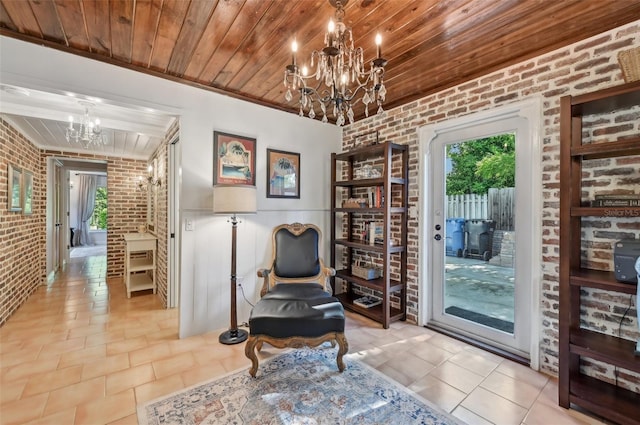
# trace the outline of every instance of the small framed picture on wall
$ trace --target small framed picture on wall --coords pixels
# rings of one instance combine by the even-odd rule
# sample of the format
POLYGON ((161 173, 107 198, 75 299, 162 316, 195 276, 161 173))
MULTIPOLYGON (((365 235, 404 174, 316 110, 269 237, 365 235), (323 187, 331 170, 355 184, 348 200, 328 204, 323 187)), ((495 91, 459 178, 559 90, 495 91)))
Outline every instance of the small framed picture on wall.
POLYGON ((33 174, 30 172, 25 170, 23 174, 23 183, 22 206, 22 210, 23 214, 33 214, 33 174))
POLYGON ((256 182, 255 172, 256 168, 256 139, 225 133, 214 131, 214 154, 213 163, 214 167, 213 184, 231 184, 250 185, 255 186, 256 182))
POLYGON ((287 152, 271 149, 267 149, 267 198, 289 198, 300 199, 300 153, 287 152))
POLYGON ((8 164, 8 188, 7 192, 8 196, 8 210, 12 212, 20 212, 22 209, 22 170, 12 164, 8 164))

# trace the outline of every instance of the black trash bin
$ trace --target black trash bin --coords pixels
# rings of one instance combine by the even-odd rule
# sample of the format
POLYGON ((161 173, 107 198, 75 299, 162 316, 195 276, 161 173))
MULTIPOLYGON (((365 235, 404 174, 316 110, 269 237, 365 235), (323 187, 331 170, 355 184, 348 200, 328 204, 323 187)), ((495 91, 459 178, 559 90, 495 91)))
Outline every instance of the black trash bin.
POLYGON ((476 257, 488 261, 492 256, 493 235, 495 228, 495 223, 493 220, 471 219, 465 222, 466 245, 462 255, 466 258, 469 257, 476 257))

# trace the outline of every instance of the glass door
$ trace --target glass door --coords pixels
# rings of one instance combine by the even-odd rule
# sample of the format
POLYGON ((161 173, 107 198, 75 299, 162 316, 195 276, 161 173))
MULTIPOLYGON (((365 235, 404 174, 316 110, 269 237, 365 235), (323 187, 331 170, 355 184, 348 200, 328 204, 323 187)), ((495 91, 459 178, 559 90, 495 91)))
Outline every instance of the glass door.
POLYGON ((517 243, 519 239, 516 230, 516 133, 511 131, 475 139, 437 138, 432 142, 429 168, 432 180, 430 197, 432 201, 433 228, 430 234, 432 258, 431 263, 433 321, 449 330, 526 357, 529 346, 529 322, 522 313, 530 311, 525 279, 519 284, 526 287, 519 289, 516 283, 517 243))
POLYGON ((440 259, 443 271, 441 309, 446 314, 490 329, 512 334, 514 330, 514 284, 515 232, 513 228, 513 195, 515 183, 515 134, 504 134, 484 139, 448 144, 444 147, 444 167, 443 174, 444 192, 442 210, 444 214, 444 254, 440 259))
POLYGON ((420 209, 412 212, 420 221, 420 323, 512 353, 526 361, 536 370, 539 364, 539 332, 542 278, 540 261, 542 253, 542 221, 541 140, 541 102, 537 99, 530 99, 424 126, 419 129, 420 167, 420 209))

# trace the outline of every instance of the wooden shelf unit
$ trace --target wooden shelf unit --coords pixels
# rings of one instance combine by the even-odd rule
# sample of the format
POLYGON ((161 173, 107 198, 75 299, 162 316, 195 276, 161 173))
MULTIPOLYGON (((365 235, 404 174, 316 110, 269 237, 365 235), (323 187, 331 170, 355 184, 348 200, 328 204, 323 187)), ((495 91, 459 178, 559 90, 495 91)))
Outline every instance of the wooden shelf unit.
POLYGON ((132 233, 124 235, 125 243, 125 284, 128 298, 130 298, 132 292, 147 290, 153 290, 154 295, 156 292, 156 252, 157 238, 149 233, 132 233))
POLYGON ((408 176, 408 146, 387 142, 355 149, 348 152, 332 154, 331 223, 331 265, 337 269, 333 284, 334 294, 336 289, 335 278, 345 281, 346 289, 344 293, 335 294, 346 308, 379 322, 386 330, 393 321, 406 319, 407 228, 408 176), (364 189, 380 187, 386 198, 382 205, 362 208, 344 208, 337 204, 339 192, 350 198, 364 189), (356 251, 376 254, 381 260, 382 277, 370 281, 351 274, 356 251), (366 221, 375 221, 384 223, 383 242, 372 245, 356 236, 354 225, 366 221), (381 177, 371 178, 355 178, 356 169, 375 160, 377 167, 381 167, 381 177), (371 294, 381 298, 382 304, 369 308, 364 308, 354 304, 353 300, 360 296, 355 290, 362 293, 371 294), (336 224, 343 224, 343 236, 336 237, 336 224), (337 250, 345 249, 343 256, 337 257, 337 250), (392 272, 400 279, 391 279, 392 272), (392 235, 397 242, 393 243, 392 235))
POLYGON ((637 294, 637 285, 617 282, 613 272, 586 269, 581 266, 581 236, 582 218, 640 217, 640 207, 591 207, 582 205, 582 160, 640 155, 640 135, 604 143, 593 143, 583 144, 582 116, 611 113, 616 110, 627 109, 640 104, 640 81, 619 86, 579 96, 566 96, 561 98, 560 114, 561 138, 560 163, 560 250, 559 373, 559 404, 567 409, 573 403, 610 420, 623 424, 640 424, 640 394, 586 375, 580 372, 580 358, 585 357, 635 372, 640 374, 640 357, 634 355, 635 342, 581 328, 580 323, 581 288, 594 288, 628 294, 637 294))

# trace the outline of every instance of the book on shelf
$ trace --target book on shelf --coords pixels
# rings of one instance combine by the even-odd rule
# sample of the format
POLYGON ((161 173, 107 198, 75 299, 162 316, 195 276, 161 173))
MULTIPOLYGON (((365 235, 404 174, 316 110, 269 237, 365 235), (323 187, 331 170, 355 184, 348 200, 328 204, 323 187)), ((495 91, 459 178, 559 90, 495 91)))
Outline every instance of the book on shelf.
POLYGON ((377 298, 370 296, 361 296, 363 297, 356 298, 353 302, 354 304, 364 308, 370 308, 377 305, 381 304, 381 300, 377 298))
POLYGON ((625 199, 640 200, 640 194, 631 193, 627 193, 625 194, 596 194, 594 198, 597 200, 604 199, 625 199))
POLYGON ((627 198, 608 198, 604 199, 596 199, 591 201, 590 205, 593 207, 636 207, 640 206, 640 198, 631 199, 627 198))
POLYGON ((377 243, 379 244, 384 242, 384 224, 381 222, 370 222, 369 225, 368 241, 370 245, 374 245, 377 243))
POLYGON ((367 191, 367 195, 370 208, 371 207, 375 207, 375 203, 374 190, 373 188, 368 188, 367 191))

